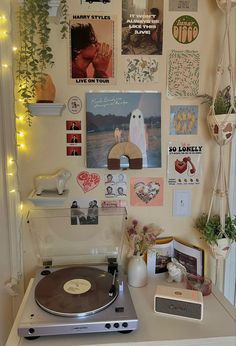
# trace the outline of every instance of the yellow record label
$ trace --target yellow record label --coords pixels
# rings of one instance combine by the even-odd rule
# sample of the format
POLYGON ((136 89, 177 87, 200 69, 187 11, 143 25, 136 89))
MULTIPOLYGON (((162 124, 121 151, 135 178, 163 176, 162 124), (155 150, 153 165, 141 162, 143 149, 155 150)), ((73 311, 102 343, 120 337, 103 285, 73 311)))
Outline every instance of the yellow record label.
POLYGON ((70 294, 81 294, 85 293, 90 290, 91 286, 91 284, 88 280, 80 279, 73 279, 66 282, 63 287, 64 291, 70 294))

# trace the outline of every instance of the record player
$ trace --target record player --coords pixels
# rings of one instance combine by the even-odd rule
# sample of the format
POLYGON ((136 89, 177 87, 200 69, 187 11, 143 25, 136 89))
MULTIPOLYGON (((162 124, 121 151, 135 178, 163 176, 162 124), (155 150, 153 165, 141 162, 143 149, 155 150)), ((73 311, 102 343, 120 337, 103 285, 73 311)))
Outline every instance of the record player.
POLYGON ((126 276, 123 272, 123 264, 125 255, 124 244, 124 226, 126 218, 126 208, 97 208, 95 218, 91 218, 91 210, 81 209, 74 210, 58 208, 59 209, 36 209, 29 212, 27 219, 36 253, 41 265, 35 278, 18 325, 18 335, 30 339, 42 336, 105 332, 115 332, 128 333, 138 328, 138 320, 127 283, 126 276))

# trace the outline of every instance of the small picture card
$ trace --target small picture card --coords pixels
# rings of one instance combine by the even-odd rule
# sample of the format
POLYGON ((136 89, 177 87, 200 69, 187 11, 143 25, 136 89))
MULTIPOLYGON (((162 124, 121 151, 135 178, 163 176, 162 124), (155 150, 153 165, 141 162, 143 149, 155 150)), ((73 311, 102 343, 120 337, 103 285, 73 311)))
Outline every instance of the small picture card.
POLYGON ((198 23, 195 18, 191 17, 193 16, 184 15, 176 19, 172 27, 172 32, 173 36, 177 42, 184 44, 188 44, 193 42, 197 37, 199 33, 199 27, 198 23))
POLYGON ((110 198, 114 197, 119 198, 126 197, 127 195, 127 179, 126 174, 122 173, 116 174, 112 174, 110 173, 105 176, 105 197, 110 198))
POLYGON ((81 121, 75 120, 67 120, 66 123, 66 130, 68 131, 72 131, 81 130, 81 121))
POLYGON ((169 0, 169 11, 175 11, 196 12, 198 9, 198 0, 169 0))
POLYGON ((71 225, 94 225, 98 224, 98 201, 95 199, 90 198, 89 200, 83 199, 73 200, 71 206, 71 225))
POLYGON ((77 146, 68 146, 66 149, 67 156, 81 156, 81 147, 77 146))
POLYGON ((143 177, 139 178, 131 178, 130 185, 130 191, 131 205, 136 206, 162 206, 163 204, 163 178, 146 178, 143 177))
POLYGON ((131 59, 129 57, 126 61, 126 66, 124 74, 126 84, 127 83, 149 83, 158 82, 158 62, 155 58, 145 57, 135 57, 131 59))
POLYGON ((78 133, 74 134, 68 134, 66 135, 67 143, 74 144, 81 143, 81 134, 77 134, 78 133))
POLYGON ((198 126, 198 106, 190 105, 177 105, 175 106, 171 106, 170 109, 170 135, 193 135, 197 134, 198 126))
POLYGON ((82 108, 82 102, 80 98, 76 96, 72 96, 68 101, 67 105, 68 107, 68 111, 69 109, 70 113, 75 114, 79 114, 82 108))

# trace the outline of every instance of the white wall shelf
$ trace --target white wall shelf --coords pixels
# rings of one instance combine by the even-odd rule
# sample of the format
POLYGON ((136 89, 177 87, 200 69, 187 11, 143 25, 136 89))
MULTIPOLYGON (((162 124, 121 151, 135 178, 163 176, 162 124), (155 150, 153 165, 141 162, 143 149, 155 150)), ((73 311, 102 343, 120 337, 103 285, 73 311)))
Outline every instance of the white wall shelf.
POLYGON ((32 115, 37 116, 61 116, 63 109, 64 111, 65 105, 66 104, 56 103, 33 103, 27 105, 29 110, 32 115))
POLYGON ((55 206, 64 205, 65 200, 68 198, 69 191, 67 190, 64 191, 62 195, 57 194, 57 192, 49 191, 45 191, 40 195, 36 195, 36 194, 35 190, 33 190, 28 197, 28 201, 29 199, 34 205, 39 206, 55 206))

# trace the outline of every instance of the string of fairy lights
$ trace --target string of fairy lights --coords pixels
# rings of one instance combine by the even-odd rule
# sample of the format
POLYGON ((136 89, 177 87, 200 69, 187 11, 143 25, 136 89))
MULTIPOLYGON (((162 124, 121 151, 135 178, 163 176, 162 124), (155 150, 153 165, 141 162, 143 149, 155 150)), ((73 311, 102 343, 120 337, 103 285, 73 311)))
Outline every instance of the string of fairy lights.
MULTIPOLYGON (((22 106, 23 101, 20 99, 16 100, 18 101, 16 107, 16 123, 17 129, 16 133, 17 141, 17 149, 20 150, 26 149, 25 138, 25 130, 23 130, 25 124, 23 112, 23 104, 22 106)), ((0 14, 0 43, 2 40, 2 42, 8 39, 8 34, 9 36, 8 29, 8 20, 5 14, 0 14)), ((4 61, 1 66, 3 75, 4 75, 5 71, 10 69, 9 63, 4 61)), ((15 55, 17 52, 17 47, 13 45, 12 50, 15 55)))
MULTIPOLYGON (((16 113, 16 135, 17 151, 26 149, 25 140, 25 136, 26 132, 25 129, 25 125, 26 125, 23 113, 23 105, 22 100, 16 99, 15 111, 16 113)), ((10 155, 7 159, 6 166, 6 176, 8 181, 9 193, 14 195, 18 190, 18 173, 17 160, 10 155)), ((9 32, 9 21, 6 15, 0 12, 0 46, 2 43, 2 52, 6 52, 4 43, 10 39, 9 32)), ((2 54, 1 64, 2 76, 4 82, 4 77, 10 77, 6 74, 12 73, 12 66, 11 61, 5 61, 5 57, 9 54, 2 54)), ((12 50, 13 54, 17 54, 17 47, 13 45, 12 50)), ((19 204, 20 210, 24 209, 22 203, 19 204)))

